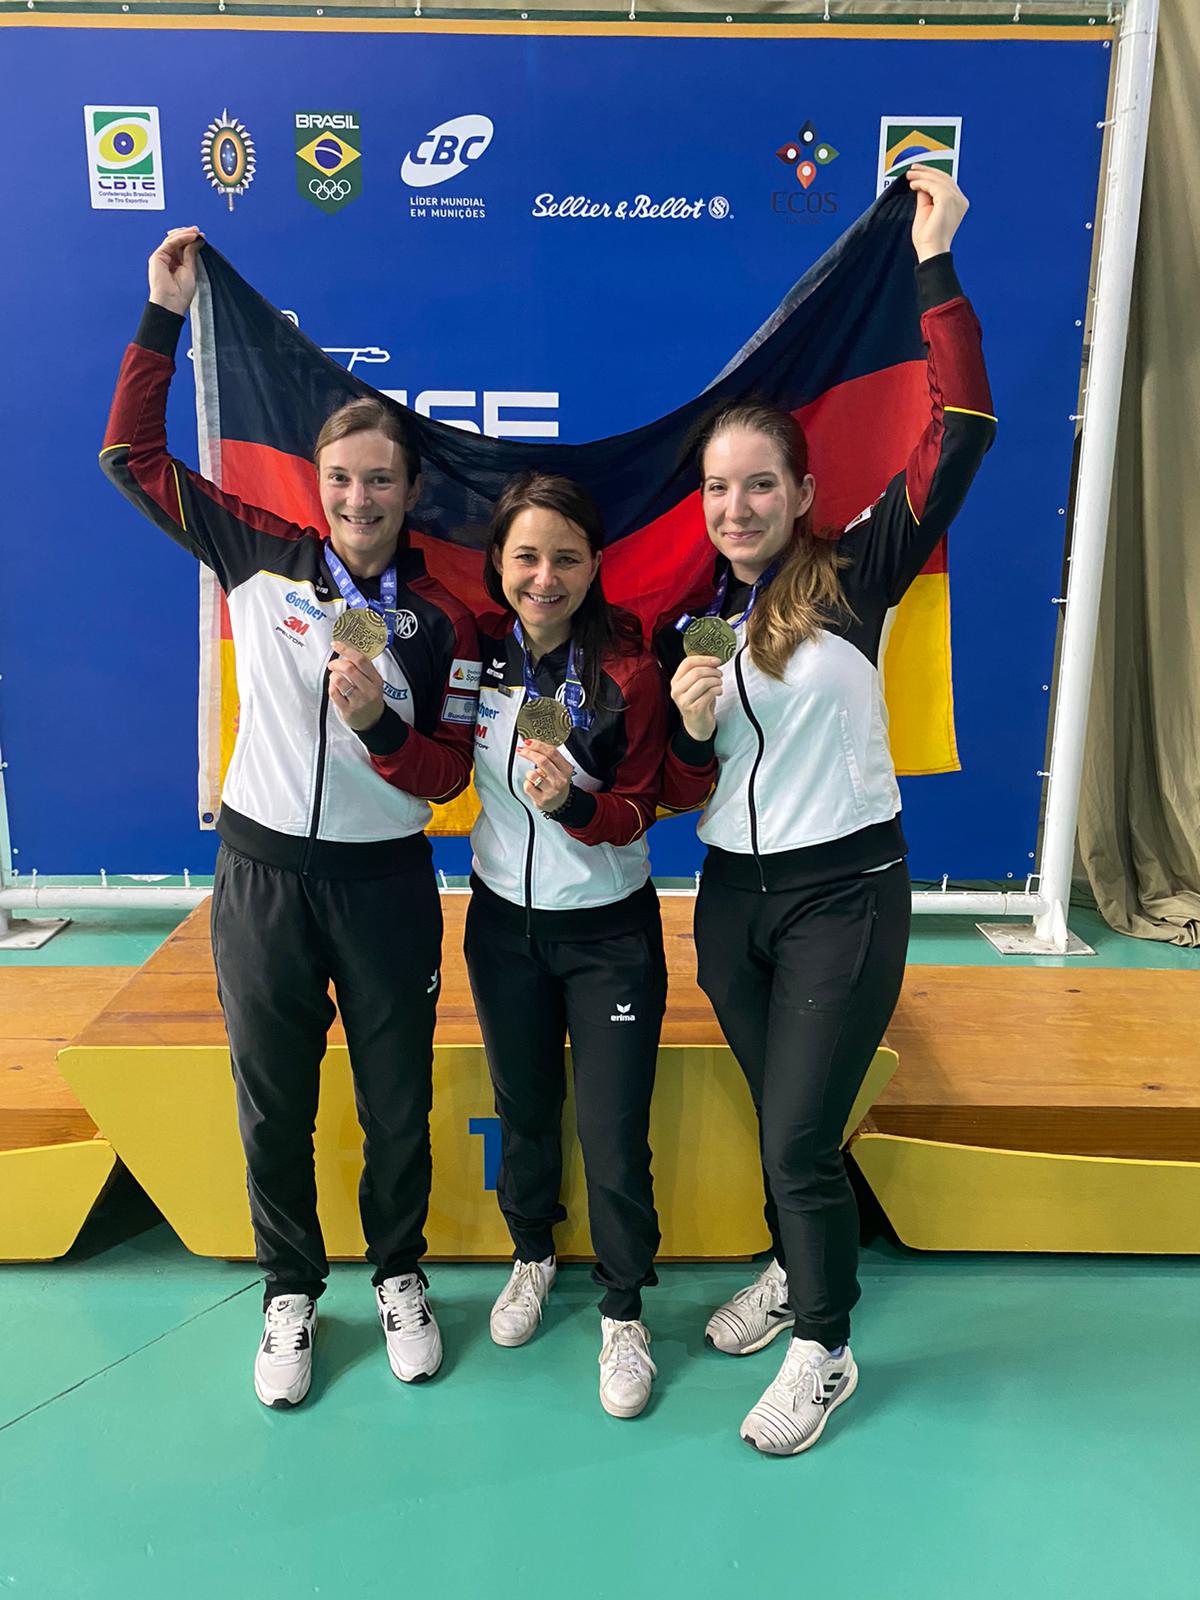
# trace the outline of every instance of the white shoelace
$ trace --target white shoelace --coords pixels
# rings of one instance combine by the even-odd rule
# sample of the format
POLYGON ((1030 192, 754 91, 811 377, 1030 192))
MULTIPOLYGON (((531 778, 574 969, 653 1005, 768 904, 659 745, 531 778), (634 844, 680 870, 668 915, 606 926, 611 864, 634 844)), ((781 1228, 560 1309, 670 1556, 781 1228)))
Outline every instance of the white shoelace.
POLYGON ((419 1279, 414 1279, 410 1287, 402 1292, 388 1290, 385 1286, 381 1287, 381 1298, 385 1310, 394 1321, 393 1331, 403 1336, 422 1332, 427 1325, 422 1290, 419 1279))
POLYGON ((298 1353, 306 1325, 305 1312, 294 1307, 280 1308, 274 1302, 268 1307, 266 1319, 271 1352, 276 1357, 290 1357, 298 1353))
POLYGON ((643 1337, 636 1323, 624 1323, 618 1325, 606 1344, 602 1356, 602 1361, 606 1368, 610 1366, 616 1371, 624 1372, 636 1378, 645 1377, 647 1366, 651 1375, 657 1375, 657 1368, 643 1341, 643 1337))
POLYGON ((513 1274, 501 1297, 497 1310, 505 1310, 515 1306, 541 1317, 542 1297, 540 1287, 545 1281, 539 1264, 531 1262, 517 1262, 514 1267, 513 1274))
POLYGON ((812 1404, 822 1405, 824 1392, 819 1360, 809 1352, 800 1352, 796 1341, 792 1341, 787 1357, 775 1382, 793 1402, 805 1397, 806 1379, 811 1390, 812 1404))

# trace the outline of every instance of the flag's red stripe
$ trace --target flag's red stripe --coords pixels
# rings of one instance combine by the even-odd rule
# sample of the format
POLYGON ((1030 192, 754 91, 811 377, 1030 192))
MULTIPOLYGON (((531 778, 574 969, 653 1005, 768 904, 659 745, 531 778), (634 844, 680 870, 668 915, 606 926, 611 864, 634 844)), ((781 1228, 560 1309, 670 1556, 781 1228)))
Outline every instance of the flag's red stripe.
MULTIPOLYGON (((806 430, 817 491, 814 514, 817 525, 842 526, 873 502, 891 477, 904 467, 909 451, 928 421, 929 403, 925 364, 914 360, 836 386, 797 413, 806 430)), ((647 526, 606 548, 602 572, 607 597, 635 611, 649 630, 668 612, 703 591, 713 560, 696 492, 647 526)), ((326 532, 312 463, 266 446, 225 439, 221 448, 223 488, 252 504, 259 504, 298 524, 326 532)), ((483 590, 481 553, 413 531, 413 543, 423 549, 430 574, 477 612, 496 609, 483 590)), ((944 540, 923 569, 927 574, 947 570, 944 540)))

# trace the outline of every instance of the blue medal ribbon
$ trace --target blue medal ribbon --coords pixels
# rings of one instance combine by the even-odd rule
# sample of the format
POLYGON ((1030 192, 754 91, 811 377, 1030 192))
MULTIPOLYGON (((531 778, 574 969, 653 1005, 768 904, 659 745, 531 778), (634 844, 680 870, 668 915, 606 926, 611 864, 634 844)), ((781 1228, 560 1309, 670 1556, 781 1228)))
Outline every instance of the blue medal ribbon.
MULTIPOLYGON (((714 599, 706 609, 694 614, 685 612, 673 626, 680 634, 698 617, 719 616, 727 594, 730 570, 727 566, 721 577, 714 599)), ((727 619, 734 631, 745 622, 751 614, 761 591, 772 581, 779 571, 781 562, 777 559, 754 581, 745 610, 735 619, 727 619)))
MULTIPOLYGON (((587 729, 593 721, 593 714, 583 709, 584 703, 584 689, 578 674, 575 640, 571 639, 564 679, 563 702, 569 714, 573 729, 587 729)), ((522 652, 523 677, 527 698, 536 699, 543 697, 537 686, 531 659, 519 620, 514 620, 513 634, 522 652)))
POLYGON ((334 550, 330 541, 324 541, 324 554, 326 563, 343 598, 350 609, 371 609, 384 619, 387 630, 387 645, 391 645, 394 636, 397 589, 396 566, 394 560, 380 577, 380 597, 377 601, 365 599, 348 571, 334 550))

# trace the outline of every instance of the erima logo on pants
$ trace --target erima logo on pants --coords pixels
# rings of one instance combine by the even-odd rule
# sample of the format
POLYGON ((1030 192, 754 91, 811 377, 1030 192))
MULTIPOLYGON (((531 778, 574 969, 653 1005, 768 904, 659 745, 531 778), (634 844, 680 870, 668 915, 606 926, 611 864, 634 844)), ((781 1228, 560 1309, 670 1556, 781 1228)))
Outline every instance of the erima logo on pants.
POLYGON ((624 1005, 617 1003, 616 1012, 610 1016, 610 1022, 617 1023, 636 1022, 637 1018, 632 1011, 632 1004, 624 1005))

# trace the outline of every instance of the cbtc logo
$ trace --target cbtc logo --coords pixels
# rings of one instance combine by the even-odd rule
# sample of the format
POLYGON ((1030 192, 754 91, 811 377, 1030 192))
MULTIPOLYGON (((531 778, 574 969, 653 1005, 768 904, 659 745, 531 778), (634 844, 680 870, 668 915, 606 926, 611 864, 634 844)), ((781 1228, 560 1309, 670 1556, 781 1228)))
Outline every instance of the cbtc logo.
POLYGON ((405 156, 401 168, 401 179, 413 188, 430 188, 441 184, 465 172, 468 166, 482 156, 492 141, 494 128, 490 118, 480 114, 467 114, 449 120, 430 130, 417 146, 405 156))

